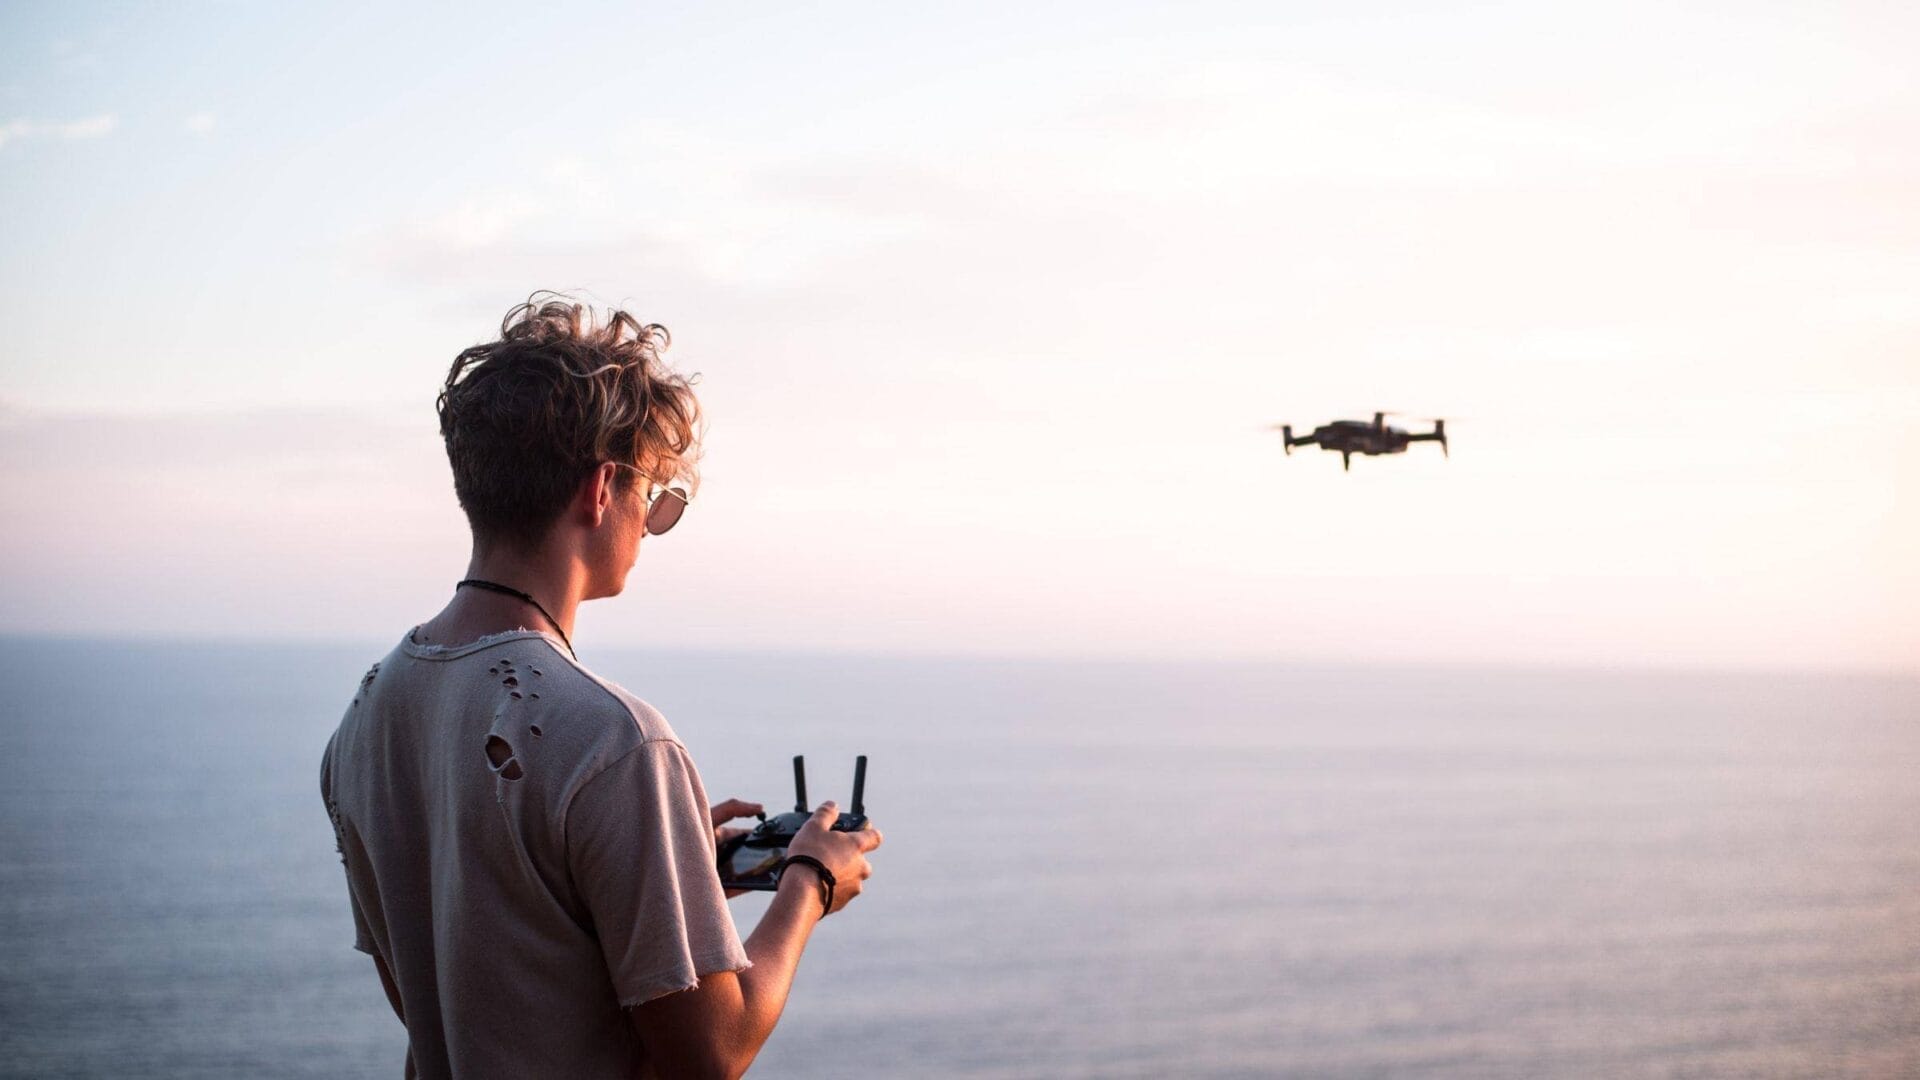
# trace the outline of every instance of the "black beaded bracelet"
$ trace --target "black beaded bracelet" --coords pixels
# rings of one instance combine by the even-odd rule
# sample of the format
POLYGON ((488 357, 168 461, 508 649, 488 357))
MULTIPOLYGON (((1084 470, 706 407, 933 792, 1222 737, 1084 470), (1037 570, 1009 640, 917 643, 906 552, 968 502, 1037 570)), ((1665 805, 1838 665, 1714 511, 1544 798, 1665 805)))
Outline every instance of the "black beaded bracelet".
POLYGON ((778 864, 782 881, 787 865, 796 863, 804 865, 814 870, 827 889, 823 903, 822 918, 831 913, 836 880, 834 876, 820 860, 808 855, 788 855, 778 864))

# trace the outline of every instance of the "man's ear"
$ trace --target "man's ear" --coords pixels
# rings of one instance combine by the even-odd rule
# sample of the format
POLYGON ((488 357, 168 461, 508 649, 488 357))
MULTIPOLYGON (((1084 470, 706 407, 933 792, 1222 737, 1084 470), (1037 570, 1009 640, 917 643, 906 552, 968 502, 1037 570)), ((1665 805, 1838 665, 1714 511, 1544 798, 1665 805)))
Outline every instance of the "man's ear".
POLYGON ((603 462, 583 482, 583 496, 590 514, 592 527, 598 528, 602 524, 607 510, 613 500, 618 466, 611 462, 603 462))

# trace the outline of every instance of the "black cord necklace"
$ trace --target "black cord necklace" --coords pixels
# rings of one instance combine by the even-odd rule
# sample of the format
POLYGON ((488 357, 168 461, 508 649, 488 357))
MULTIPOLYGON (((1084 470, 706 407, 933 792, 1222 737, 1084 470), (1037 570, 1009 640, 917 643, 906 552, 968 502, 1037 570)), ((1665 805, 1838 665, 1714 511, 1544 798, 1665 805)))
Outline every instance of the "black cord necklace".
POLYGON ((540 612, 559 634, 576 662, 578 658, 565 632, 558 623, 537 600, 527 593, 496 583, 479 579, 464 579, 456 584, 456 589, 463 586, 471 586, 511 596, 524 601, 534 607, 540 612))

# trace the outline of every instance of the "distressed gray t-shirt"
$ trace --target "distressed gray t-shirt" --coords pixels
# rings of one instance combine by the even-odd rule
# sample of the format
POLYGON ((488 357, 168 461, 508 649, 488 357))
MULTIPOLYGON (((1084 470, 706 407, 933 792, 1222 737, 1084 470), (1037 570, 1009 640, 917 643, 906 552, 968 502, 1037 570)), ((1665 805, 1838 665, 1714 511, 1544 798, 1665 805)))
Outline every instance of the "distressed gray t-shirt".
POLYGON ((366 674, 323 758, 320 783, 346 868, 358 948, 385 960, 400 991, 414 1064, 422 1077, 631 1077, 645 1070, 645 1052, 621 1008, 696 985, 701 975, 748 967, 719 882, 706 794, 692 762, 663 717, 646 703, 574 662, 543 632, 521 629, 446 648, 404 639, 366 674))

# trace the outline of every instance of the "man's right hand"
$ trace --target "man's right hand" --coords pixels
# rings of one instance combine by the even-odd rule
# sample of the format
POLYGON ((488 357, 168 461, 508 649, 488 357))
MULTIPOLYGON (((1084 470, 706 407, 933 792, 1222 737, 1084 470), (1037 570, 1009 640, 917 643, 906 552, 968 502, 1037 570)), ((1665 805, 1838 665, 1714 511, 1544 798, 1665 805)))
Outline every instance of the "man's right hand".
MULTIPOLYGON (((720 971, 701 975, 695 987, 655 998, 631 1009, 631 1025, 649 1052, 654 1069, 662 1076, 740 1077, 771 1033, 784 1006, 806 940, 822 915, 818 874, 803 866, 790 885, 784 881, 744 947, 752 965, 744 972, 720 971)), ((881 833, 871 827, 855 832, 832 831, 838 812, 835 802, 822 805, 795 835, 787 851, 816 858, 836 877, 832 908, 837 911, 859 893, 871 871, 865 855, 881 845, 881 833)))
MULTIPOLYGON (((831 828, 838 816, 837 803, 829 800, 821 805, 795 835, 788 847, 789 854, 810 856, 824 864, 836 879, 831 911, 838 911, 860 893, 872 870, 865 855, 881 846, 883 835, 870 823, 859 831, 835 831, 831 828)), ((809 880, 817 875, 804 874, 809 880)))

